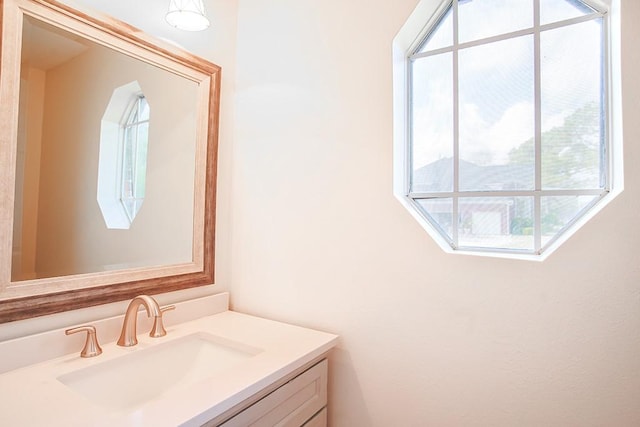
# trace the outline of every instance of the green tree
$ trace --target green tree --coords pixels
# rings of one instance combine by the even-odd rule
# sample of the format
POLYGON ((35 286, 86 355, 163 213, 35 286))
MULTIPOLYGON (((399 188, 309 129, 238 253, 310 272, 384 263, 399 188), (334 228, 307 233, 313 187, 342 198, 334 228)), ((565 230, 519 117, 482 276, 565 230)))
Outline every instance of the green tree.
MULTIPOLYGON (((598 103, 592 102, 585 105, 565 118, 563 125, 551 129, 541 134, 541 175, 543 189, 554 189, 598 188, 600 184, 601 138, 601 114, 598 103)), ((532 165, 534 161, 534 141, 532 137, 509 152, 509 160, 511 164, 523 164, 532 165)))
MULTIPOLYGON (((567 117, 562 125, 541 133, 541 176, 543 189, 569 189, 600 188, 601 138, 601 115, 598 103, 587 103, 567 117)), ((543 197, 541 224, 543 235, 553 235, 569 222, 585 204, 576 196, 543 197)), ((529 139, 509 152, 509 163, 533 166, 535 160, 534 139, 529 139)), ((515 218, 511 233, 518 234, 527 234, 529 225, 526 218, 515 218)))

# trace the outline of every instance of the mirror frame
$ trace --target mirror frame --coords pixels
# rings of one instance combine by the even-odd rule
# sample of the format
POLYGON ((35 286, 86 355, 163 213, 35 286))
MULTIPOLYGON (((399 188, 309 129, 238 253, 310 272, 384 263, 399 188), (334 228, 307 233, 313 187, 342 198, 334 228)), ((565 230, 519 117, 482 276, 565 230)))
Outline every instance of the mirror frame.
POLYGON ((54 0, 0 0, 0 100, 0 219, 0 323, 13 321, 129 299, 141 294, 154 294, 214 284, 216 183, 221 67, 174 46, 157 40, 130 25, 100 13, 76 9, 54 0), (29 16, 173 73, 197 82, 196 131, 194 202, 193 256, 191 263, 93 273, 11 282, 11 273, 16 160, 22 28, 24 16, 29 16))

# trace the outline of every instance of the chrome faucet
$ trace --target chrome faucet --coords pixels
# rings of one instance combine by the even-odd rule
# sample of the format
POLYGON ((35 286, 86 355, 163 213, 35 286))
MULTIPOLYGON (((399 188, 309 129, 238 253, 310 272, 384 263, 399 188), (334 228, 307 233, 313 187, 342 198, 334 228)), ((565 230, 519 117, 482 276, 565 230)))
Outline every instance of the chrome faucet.
POLYGON ((174 308, 174 306, 165 307, 161 309, 156 301, 152 297, 145 295, 141 295, 134 298, 129 304, 124 319, 121 333, 117 345, 127 347, 137 345, 137 334, 136 330, 137 320, 137 313, 140 305, 144 305, 146 309, 148 317, 154 316, 154 325, 149 336, 156 337, 167 335, 162 323, 162 316, 163 312, 174 308))

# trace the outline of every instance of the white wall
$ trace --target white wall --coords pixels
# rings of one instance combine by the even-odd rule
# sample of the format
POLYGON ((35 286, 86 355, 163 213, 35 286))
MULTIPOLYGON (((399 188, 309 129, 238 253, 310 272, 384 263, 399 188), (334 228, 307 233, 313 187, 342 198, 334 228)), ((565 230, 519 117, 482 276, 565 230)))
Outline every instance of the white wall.
POLYGON ((414 0, 342 1, 292 0, 240 0, 238 15, 235 133, 232 172, 231 298, 234 309, 338 333, 343 339, 331 359, 330 414, 331 426, 640 426, 640 224, 640 175, 635 165, 639 164, 640 54, 638 50, 640 2, 623 0, 623 77, 626 172, 625 191, 543 263, 444 254, 392 196, 392 118, 391 41, 418 1, 414 0))

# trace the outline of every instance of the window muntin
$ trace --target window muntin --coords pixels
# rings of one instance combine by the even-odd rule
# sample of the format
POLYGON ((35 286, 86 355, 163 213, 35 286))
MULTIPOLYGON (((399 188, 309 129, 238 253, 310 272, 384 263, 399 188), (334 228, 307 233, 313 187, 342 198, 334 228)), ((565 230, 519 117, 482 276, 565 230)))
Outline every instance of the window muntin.
POLYGON ((464 43, 489 37, 516 31, 533 26, 534 19, 533 14, 533 0, 458 0, 457 5, 459 42, 464 43))
POLYGON ((603 35, 604 14, 577 0, 563 1, 530 0, 526 1, 486 0, 464 1, 452 1, 409 57, 410 100, 409 104, 410 164, 407 194, 423 217, 456 249, 539 254, 609 191, 606 132, 603 35), (503 26, 494 22, 507 19, 503 26))
POLYGON ((420 48, 416 50, 418 53, 425 52, 447 47, 453 45, 453 19, 452 8, 448 7, 438 21, 437 27, 432 30, 422 42, 420 48))

